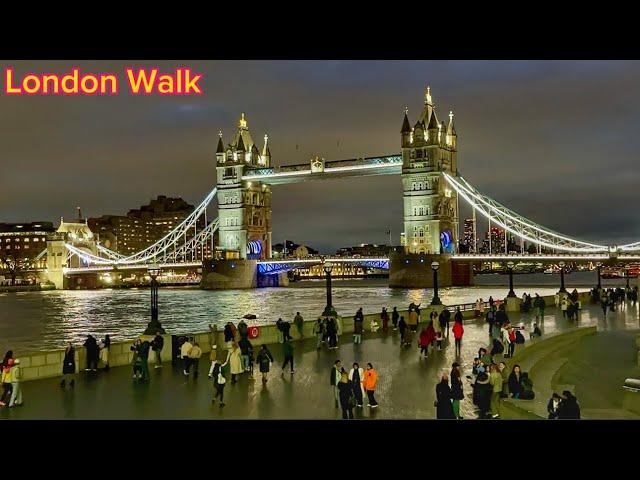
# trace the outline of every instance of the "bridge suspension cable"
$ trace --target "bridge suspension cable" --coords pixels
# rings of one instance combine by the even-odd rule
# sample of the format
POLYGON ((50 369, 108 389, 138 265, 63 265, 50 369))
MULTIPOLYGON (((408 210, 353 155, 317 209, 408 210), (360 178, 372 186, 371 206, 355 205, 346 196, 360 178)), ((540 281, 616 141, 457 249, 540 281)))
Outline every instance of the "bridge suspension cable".
POLYGON ((520 238, 530 242, 544 247, 562 251, 579 252, 607 252, 612 251, 610 247, 582 241, 559 233, 542 226, 520 215, 478 191, 462 177, 454 177, 446 173, 442 173, 446 180, 451 186, 470 206, 492 222, 520 238))
MULTIPOLYGON (((145 263, 151 260, 155 260, 164 255, 172 249, 194 229, 196 228, 198 219, 203 215, 206 215, 206 209, 217 193, 217 188, 214 188, 195 209, 192 213, 170 232, 157 242, 141 251, 129 256, 124 256, 98 244, 98 250, 108 258, 101 257, 85 251, 65 242, 65 246, 70 253, 79 257, 87 263, 98 265, 115 265, 138 264, 145 263)), ((200 232, 208 232, 199 239, 210 238, 218 227, 217 219, 200 232)), ((183 250, 188 243, 193 246, 192 239, 181 247, 183 250)), ((199 236, 197 233, 194 238, 199 236)))

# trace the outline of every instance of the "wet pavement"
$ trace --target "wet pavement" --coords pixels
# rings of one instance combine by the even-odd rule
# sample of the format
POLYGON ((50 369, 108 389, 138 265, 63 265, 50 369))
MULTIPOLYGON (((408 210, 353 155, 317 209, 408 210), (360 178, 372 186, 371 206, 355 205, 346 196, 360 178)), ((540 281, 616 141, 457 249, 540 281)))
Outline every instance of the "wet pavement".
MULTIPOLYGON (((161 369, 151 369, 151 381, 147 384, 136 383, 132 378, 132 368, 118 367, 106 372, 77 374, 75 390, 59 388, 60 378, 23 383, 24 407, 0 410, 0 418, 5 419, 340 419, 341 411, 334 406, 333 391, 329 383, 330 371, 335 360, 339 358, 348 369, 355 360, 364 368, 368 361, 378 370, 379 380, 375 396, 380 405, 378 409, 356 408, 356 418, 413 419, 435 419, 435 386, 443 369, 450 370, 452 362, 456 361, 453 342, 441 351, 433 351, 426 360, 419 355, 415 335, 412 348, 401 348, 397 331, 386 335, 366 333, 362 345, 353 345, 350 336, 342 336, 337 350, 315 350, 315 339, 295 343, 295 374, 281 373, 282 352, 280 345, 271 345, 270 349, 276 359, 267 383, 249 379, 247 374, 242 375, 236 385, 226 382, 224 409, 212 403, 213 387, 206 375, 209 366, 208 353, 201 358, 200 377, 196 380, 185 377, 179 367, 167 364, 161 369)), ((578 326, 598 325, 600 331, 631 331, 640 329, 638 307, 629 306, 611 314, 604 322, 600 307, 587 305, 580 315, 578 326)), ((465 323, 461 362, 467 375, 477 350, 488 343, 487 327, 483 321, 465 323)), ((551 333, 577 325, 562 318, 560 310, 548 308, 542 332, 551 333)), ((475 418, 474 407, 470 402, 471 388, 465 380, 464 390, 466 398, 461 404, 461 414, 466 418, 475 418)), ((528 331, 533 319, 531 314, 510 314, 511 323, 522 323, 528 331)))

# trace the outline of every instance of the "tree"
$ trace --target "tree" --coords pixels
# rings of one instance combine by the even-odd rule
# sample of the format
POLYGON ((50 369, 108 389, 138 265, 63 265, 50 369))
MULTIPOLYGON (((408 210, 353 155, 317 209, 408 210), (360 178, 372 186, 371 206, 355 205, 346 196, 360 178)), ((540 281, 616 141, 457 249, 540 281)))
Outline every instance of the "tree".
POLYGON ((22 258, 18 258, 10 254, 0 258, 0 266, 5 273, 8 273, 11 279, 11 285, 14 286, 16 280, 17 274, 25 268, 26 264, 26 259, 22 258))

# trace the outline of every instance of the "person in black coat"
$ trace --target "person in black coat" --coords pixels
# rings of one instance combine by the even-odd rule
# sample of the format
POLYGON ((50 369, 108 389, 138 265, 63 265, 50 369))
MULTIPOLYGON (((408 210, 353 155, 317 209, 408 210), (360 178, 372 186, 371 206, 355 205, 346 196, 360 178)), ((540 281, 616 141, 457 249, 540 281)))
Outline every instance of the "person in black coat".
POLYGON ((224 328, 224 339, 225 343, 232 342, 234 339, 233 331, 231 327, 230 323, 227 323, 224 328))
POLYGON ((514 365, 510 374, 508 378, 508 386, 509 390, 508 390, 512 397, 518 399, 522 390, 521 379, 521 368, 518 364, 514 365))
POLYGON ((348 375, 343 367, 340 378, 337 384, 340 405, 342 412, 342 419, 353 419, 354 417, 353 410, 354 394, 352 386, 348 379, 348 375))
POLYGON ((558 419, 558 411, 562 398, 558 394, 554 392, 551 398, 548 403, 547 408, 548 414, 548 419, 558 419))
POLYGON ((441 381, 436 385, 436 419, 455 419, 452 403, 452 394, 450 386, 449 388, 448 375, 444 372, 441 377, 441 381))
POLYGON ((407 326, 407 324, 405 320, 404 321, 404 316, 401 316, 398 324, 399 334, 400 332, 401 346, 404 341, 405 334, 407 326))
POLYGON ((83 345, 86 350, 86 358, 87 366, 86 371, 97 371, 97 367, 99 356, 99 348, 98 344, 96 340, 92 335, 88 335, 88 336, 83 345))
POLYGON ((63 378, 60 384, 60 387, 64 388, 67 380, 69 380, 69 386, 73 388, 75 383, 74 376, 76 372, 75 353, 75 349, 69 341, 64 353, 62 375, 63 373, 63 378))
POLYGON ((580 408, 577 402, 577 398, 569 391, 563 391, 562 398, 557 411, 559 419, 580 419, 580 408))
POLYGON ((464 399, 463 386, 461 375, 460 366, 457 362, 452 363, 452 368, 450 376, 451 389, 452 401, 452 405, 454 414, 454 418, 462 419, 462 416, 460 414, 460 401, 464 399))
POLYGON ((287 321, 283 321, 282 326, 283 341, 286 341, 292 339, 291 335, 290 334, 290 330, 291 324, 287 321))
POLYGON ((474 390, 473 395, 473 403, 479 408, 479 418, 483 419, 487 417, 490 407, 491 396, 493 388, 489 382, 489 376, 483 372, 478 375, 475 382, 472 386, 474 390))

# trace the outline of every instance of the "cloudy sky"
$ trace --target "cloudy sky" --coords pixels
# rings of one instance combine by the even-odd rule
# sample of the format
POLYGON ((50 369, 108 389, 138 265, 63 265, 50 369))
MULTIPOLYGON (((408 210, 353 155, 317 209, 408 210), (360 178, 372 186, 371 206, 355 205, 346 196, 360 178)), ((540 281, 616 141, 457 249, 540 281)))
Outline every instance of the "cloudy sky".
MULTIPOLYGON (((269 133, 273 161, 277 165, 305 162, 315 154, 328 160, 399 153, 403 107, 408 106, 412 124, 422 107, 423 89, 429 84, 441 119, 453 109, 459 140, 459 167, 462 174, 480 190, 527 217, 556 230, 588 240, 612 243, 640 240, 640 198, 638 160, 640 149, 640 62, 489 61, 222 61, 200 62, 0 62, 0 68, 14 67, 16 72, 63 73, 78 65, 82 71, 122 73, 126 66, 158 66, 167 70, 186 65, 204 74, 202 97, 131 96, 125 89, 116 97, 8 97, 0 93, 0 221, 54 220, 75 216, 75 206, 81 206, 85 215, 122 214, 160 194, 182 197, 195 205, 215 185, 215 151, 218 130, 222 130, 227 142, 235 131, 240 112, 245 112, 254 141, 269 133)), ((327 251, 362 242, 387 242, 386 228, 391 228, 396 244, 402 225, 402 193, 398 175, 277 186, 273 188, 273 242, 289 239, 327 251)))

